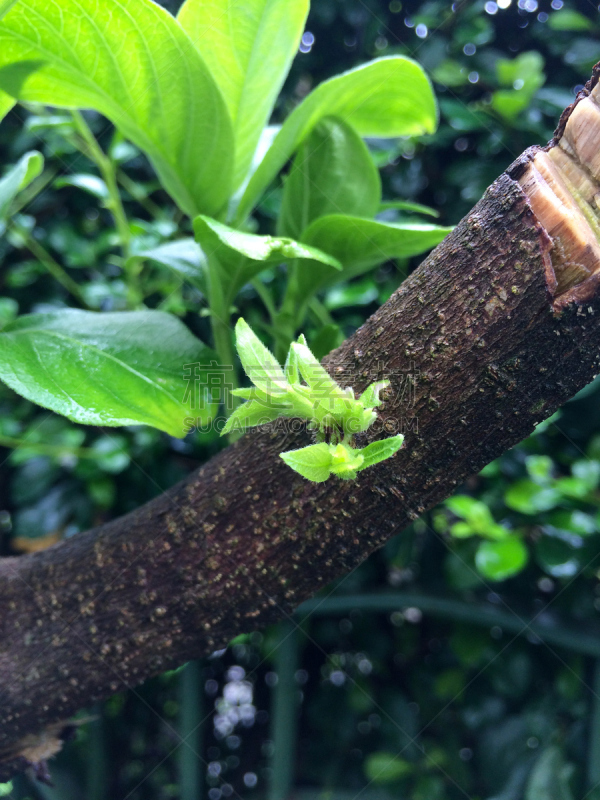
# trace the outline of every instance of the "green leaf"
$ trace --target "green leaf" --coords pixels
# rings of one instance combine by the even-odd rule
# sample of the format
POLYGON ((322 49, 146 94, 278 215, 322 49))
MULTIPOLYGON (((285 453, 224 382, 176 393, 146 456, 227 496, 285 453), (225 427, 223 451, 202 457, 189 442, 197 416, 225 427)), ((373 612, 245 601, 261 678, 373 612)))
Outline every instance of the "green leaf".
POLYGON ((62 177, 55 180, 54 185, 58 188, 63 188, 67 186, 72 187, 79 188, 97 198, 103 201, 109 200, 109 192, 105 182, 98 176, 91 174, 78 174, 70 176, 62 177))
POLYGON ((343 215, 330 215, 314 221, 303 235, 303 241, 313 246, 319 247, 331 254, 343 264, 345 277, 350 274, 355 275, 389 259, 404 258, 420 254, 436 246, 453 228, 426 223, 410 222, 388 223, 343 215))
POLYGON ((393 456, 402 446, 404 439, 404 435, 398 434, 398 435, 382 440, 371 443, 359 451, 365 460, 359 468, 359 470, 363 470, 393 456))
POLYGON ((40 175, 44 164, 44 159, 40 152, 34 151, 30 151, 23 156, 15 166, 11 168, 7 174, 0 180, 0 220, 5 219, 9 213, 12 203, 20 191, 27 187, 36 178, 40 175))
POLYGON ((298 366, 298 360, 297 355, 294 349, 290 347, 287 357, 284 369, 288 383, 292 386, 299 385, 300 383, 300 378, 298 366))
POLYGON ((507 120, 512 120, 529 105, 534 94, 545 83, 545 76, 543 72, 544 58, 536 51, 529 51, 511 60, 507 59, 497 59, 496 68, 499 81, 502 85, 512 87, 505 90, 499 90, 493 93, 490 107, 507 120))
POLYGON ((244 403, 232 412, 227 421, 220 435, 229 434, 232 430, 238 431, 242 431, 248 428, 270 422, 278 418, 281 414, 281 409, 275 405, 271 405, 255 400, 251 400, 244 403))
POLYGON ((548 26, 551 30, 558 31, 587 31, 594 27, 593 21, 576 10, 570 9, 561 9, 550 14, 548 21, 548 26))
POLYGON ((500 541, 486 541, 480 544, 475 557, 475 561, 478 571, 485 577, 495 581, 502 581, 520 572, 526 564, 528 559, 528 552, 526 547, 519 538, 514 536, 500 541))
POLYGON ((331 454, 331 473, 345 479, 355 479, 358 470, 362 468, 364 458, 361 451, 355 449, 340 442, 337 446, 329 445, 331 454))
POLYGON ((2 19, 11 8, 15 5, 18 0, 0 0, 0 19, 2 19))
POLYGON ((289 115, 268 152, 248 184, 237 211, 238 219, 246 218, 260 196, 301 143, 306 139, 319 121, 326 116, 337 116, 356 129, 361 136, 384 138, 431 133, 437 128, 437 107, 431 85, 422 68, 415 62, 403 56, 394 56, 375 60, 323 82, 289 115))
POLYGON ((190 40, 170 14, 150 0, 63 0, 59 3, 48 3, 44 0, 20 0, 0 24, 0 88, 20 101, 41 103, 64 108, 93 108, 106 116, 130 139, 148 155, 164 187, 187 214, 217 213, 228 199, 231 183, 233 133, 225 103, 208 69, 190 40))
POLYGON ((380 392, 389 387, 391 381, 387 380, 383 380, 374 383, 367 387, 367 389, 360 395, 359 400, 366 408, 376 408, 384 402, 380 399, 380 392))
POLYGON ((288 385, 284 372, 275 358, 254 333, 244 320, 240 318, 235 327, 236 341, 236 348, 245 372, 256 387, 270 395, 287 391, 288 385))
POLYGON ((194 239, 190 238, 186 238, 166 243, 150 249, 146 249, 132 255, 127 262, 127 268, 144 260, 148 260, 167 268, 194 284, 206 295, 206 260, 203 252, 194 239))
POLYGON ((338 396, 342 394, 342 390, 316 358, 307 346, 298 342, 293 342, 290 347, 290 351, 293 352, 300 373, 310 388, 321 393, 318 397, 338 396))
POLYGON ((534 515, 540 512, 549 510, 557 506, 561 501, 561 493, 554 488, 548 487, 542 487, 528 479, 523 479, 510 485, 505 494, 504 501, 508 507, 524 514, 534 515))
POLYGON ((473 497, 466 495, 455 495, 444 501, 444 505, 456 516, 465 519, 469 519, 472 514, 477 512, 477 507, 482 504, 473 497))
POLYGON ((123 436, 107 435, 96 440, 93 444, 91 449, 95 452, 97 459, 96 463, 99 468, 106 472, 113 474, 118 474, 128 467, 130 462, 130 456, 128 452, 127 441, 123 436))
POLYGON ((305 478, 314 482, 323 482, 327 480, 331 473, 331 464, 332 458, 330 446, 324 443, 320 443, 299 449, 281 453, 280 456, 285 462, 289 466, 305 478))
POLYGON ((435 217, 439 217, 439 212, 432 208, 418 203, 407 201, 396 201, 385 201, 380 203, 378 210, 379 213, 388 210, 401 210, 428 215, 435 217))
POLYGON ((570 578, 576 575, 581 569, 581 558, 578 552, 580 548, 567 541, 548 535, 548 527, 544 526, 545 535, 535 543, 535 558, 538 564, 550 575, 557 578, 570 578))
POLYGON ((295 241, 290 238, 251 234, 237 230, 206 216, 199 216, 194 221, 194 229, 196 237, 208 258, 216 259, 219 265, 224 292, 229 300, 233 299, 241 287, 253 278, 269 264, 277 264, 287 260, 299 259, 326 265, 333 270, 341 270, 341 265, 334 257, 313 247, 295 241))
POLYGON ((490 510, 486 504, 471 497, 464 495, 457 495, 447 500, 445 504, 454 514, 467 520, 471 529, 472 533, 489 536, 496 539, 503 538, 507 535, 507 531, 500 526, 496 525, 490 510))
POLYGON ((554 463, 550 457, 543 455, 533 455, 526 458, 525 462, 528 475, 534 482, 540 485, 547 485, 551 480, 554 467, 554 463))
MULTIPOLYGON (((184 436, 184 418, 199 408, 197 394, 191 391, 186 403, 185 367, 214 363, 215 355, 176 318, 159 311, 100 313, 72 310, 27 315, 8 325, 0 335, 0 378, 16 392, 31 401, 82 424, 109 426, 147 424, 178 437, 184 436)), ((200 407, 203 415, 207 408, 200 407)))
POLYGON ((295 158, 290 172, 285 181, 281 209, 277 227, 277 234, 300 239, 303 232, 313 220, 332 213, 347 214, 362 217, 372 218, 377 211, 381 196, 381 183, 378 171, 364 142, 354 129, 341 119, 326 116, 315 127, 301 145, 295 158))
POLYGON ((299 45, 309 7, 309 0, 295 0, 291 3, 274 0, 246 0, 240 5, 227 0, 186 0, 178 14, 178 20, 196 46, 210 70, 226 102, 233 125, 235 145, 234 189, 240 185, 247 174, 262 131, 268 121, 280 90, 299 45))
POLYGON ((389 259, 408 257, 420 254, 436 246, 452 229, 431 224, 407 222, 389 223, 341 215, 328 215, 313 222, 303 235, 303 241, 328 253, 343 264, 343 272, 341 276, 330 269, 306 262, 298 268, 297 282, 293 290, 299 302, 340 279, 354 277, 389 259))
POLYGON ((596 489, 600 480, 600 462, 592 459, 583 459, 574 462, 571 469, 573 477, 581 481, 589 492, 596 489))
POLYGON ((368 780, 376 784, 385 784, 394 783, 412 774, 415 770, 415 765, 408 761, 391 752, 376 752, 368 755, 365 760, 364 767, 365 774, 368 780))

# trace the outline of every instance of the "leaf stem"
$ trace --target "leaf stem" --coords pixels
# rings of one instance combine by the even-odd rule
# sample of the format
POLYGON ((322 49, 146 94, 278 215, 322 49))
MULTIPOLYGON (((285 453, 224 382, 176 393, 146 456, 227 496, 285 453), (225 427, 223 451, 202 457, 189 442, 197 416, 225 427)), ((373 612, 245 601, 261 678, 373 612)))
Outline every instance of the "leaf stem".
POLYGON ((318 298, 314 297, 309 301, 309 308, 319 323, 324 326, 327 325, 335 325, 336 323, 328 310, 322 302, 318 298))
POLYGON ((162 212, 160 207, 145 195, 141 193, 137 184, 121 169, 117 169, 116 174, 117 180, 136 202, 140 204, 152 217, 156 218, 160 217, 162 212))
POLYGON ((251 284, 262 301, 266 308, 272 320, 273 320, 276 315, 276 310, 272 294, 268 287, 258 278, 251 281, 251 284))
POLYGON ((118 187, 116 170, 114 163, 102 150, 82 114, 75 109, 72 114, 76 128, 83 142, 84 147, 80 148, 97 166, 107 187, 109 196, 105 203, 106 208, 112 213, 125 257, 129 255, 131 239, 131 232, 118 187))
MULTIPOLYGON (((231 394, 231 389, 238 389, 237 373, 232 338, 230 311, 230 304, 224 293, 220 275, 221 271, 220 265, 215 255, 207 256, 208 276, 207 286, 213 344, 222 367, 231 367, 225 374, 223 405, 228 412, 233 411, 239 403, 238 399, 231 394)), ((233 432, 229 437, 229 441, 233 442, 239 436, 233 432)))
POLYGON ((79 285, 68 275, 64 269, 36 239, 23 227, 13 218, 9 226, 22 238, 23 244, 38 260, 46 269, 70 294, 76 298, 80 305, 89 308, 84 295, 79 285))

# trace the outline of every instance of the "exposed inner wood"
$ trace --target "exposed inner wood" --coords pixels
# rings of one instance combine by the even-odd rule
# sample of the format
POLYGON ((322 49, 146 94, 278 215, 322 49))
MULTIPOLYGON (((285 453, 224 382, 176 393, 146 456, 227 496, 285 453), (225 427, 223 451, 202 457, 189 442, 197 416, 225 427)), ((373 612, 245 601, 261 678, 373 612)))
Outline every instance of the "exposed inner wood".
POLYGON ((577 102, 570 115, 558 143, 549 149, 537 151, 518 181, 528 198, 535 215, 552 239, 551 257, 555 280, 549 287, 557 299, 585 283, 600 273, 600 107, 598 103, 598 84, 588 96, 577 102))

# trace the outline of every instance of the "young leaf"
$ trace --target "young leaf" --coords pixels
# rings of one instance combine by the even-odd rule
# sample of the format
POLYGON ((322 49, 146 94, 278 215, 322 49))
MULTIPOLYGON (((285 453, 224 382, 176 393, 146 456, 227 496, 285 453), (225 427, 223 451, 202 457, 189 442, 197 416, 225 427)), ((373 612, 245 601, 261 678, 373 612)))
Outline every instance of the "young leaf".
POLYGON ((398 434, 398 435, 371 443, 360 450, 364 460, 359 469, 363 470, 393 456, 402 446, 404 439, 404 435, 398 434))
POLYGON ((333 474, 345 479, 354 479, 358 470, 362 469, 364 458, 362 452, 340 443, 336 446, 331 448, 331 470, 333 474))
POLYGON ((315 357, 307 346, 298 342, 294 342, 290 347, 290 352, 294 353, 294 357, 301 375, 308 385, 313 391, 313 396, 328 400, 329 397, 342 396, 342 390, 325 369, 315 357))
POLYGON ((313 220, 325 215, 338 213, 372 218, 377 211, 381 196, 381 184, 378 170, 364 142, 351 126, 342 120, 334 117, 324 117, 301 145, 295 158, 289 174, 285 180, 281 209, 276 233, 298 239, 313 220))
POLYGON ((44 164, 44 159, 40 152, 34 151, 30 151, 23 156, 18 162, 0 181, 0 220, 5 219, 9 212, 11 204, 21 190, 25 188, 40 175, 44 164))
POLYGON ((382 380, 374 383, 367 387, 367 388, 360 396, 359 401, 367 408, 374 408, 382 404, 379 396, 381 391, 389 387, 390 383, 389 380, 382 380))
POLYGON ((265 405, 261 402, 254 400, 250 400, 234 410, 228 419, 221 433, 223 435, 230 433, 232 430, 241 431, 247 428, 267 423, 276 419, 281 415, 281 411, 278 407, 265 405))
POLYGON ((193 41, 212 73, 226 102, 233 125, 235 142, 234 190, 241 184, 248 171, 262 131, 270 116, 276 99, 298 48, 309 7, 309 0, 295 0, 291 3, 278 0, 245 0, 240 4, 225 0, 186 0, 179 12, 177 19, 193 41))
POLYGON ((324 443, 320 443, 299 449, 281 453, 280 456, 285 462, 289 466, 305 478, 314 482, 323 482, 327 480, 331 473, 331 463, 332 459, 330 446, 324 443))
POLYGON ((283 370, 275 358, 254 333, 244 320, 240 318, 235 327, 236 339, 236 348, 245 372, 257 388, 268 394, 286 392, 288 385, 283 370))
POLYGON ((300 379, 297 354, 294 349, 290 347, 284 369, 287 380, 290 385, 293 386, 300 384, 300 379))
POLYGON ((301 143, 308 137, 315 126, 325 116, 337 116, 342 118, 362 136, 385 138, 434 132, 437 125, 437 107, 431 85, 422 68, 415 62, 403 56, 393 56, 375 60, 322 83, 289 115, 267 154, 249 182, 237 211, 238 220, 244 219, 252 209, 260 196, 301 143))
POLYGON ((171 270, 194 285, 206 295, 206 259, 203 252, 193 238, 185 238, 156 246, 156 247, 138 252, 131 256, 126 263, 128 267, 143 260, 148 260, 167 268, 171 270))
POLYGON ((43 0, 20 0, 0 23, 0 88, 19 101, 43 103, 62 108, 93 108, 108 117, 120 130, 149 156, 164 187, 186 213, 192 216, 200 212, 217 213, 228 199, 231 183, 233 134, 229 116, 219 89, 194 45, 170 14, 151 0, 64 0, 51 4, 43 0))
POLYGON ((147 424, 180 438, 184 435, 184 419, 192 411, 206 417, 207 408, 197 402, 197 394, 185 379, 185 368, 193 368, 190 378, 201 384, 201 374, 216 363, 216 356, 176 318, 159 311, 100 313, 74 310, 26 315, 6 326, 0 334, 0 378, 16 392, 31 401, 82 424, 109 426, 147 424))
POLYGON ((232 300, 242 286, 264 269, 266 265, 292 259, 306 260, 326 265, 335 271, 341 270, 341 265, 336 259, 324 252, 288 238, 253 234, 239 231, 209 217, 199 216, 194 221, 194 229, 197 240, 209 258, 213 255, 218 262, 222 273, 221 280, 228 299, 232 300))

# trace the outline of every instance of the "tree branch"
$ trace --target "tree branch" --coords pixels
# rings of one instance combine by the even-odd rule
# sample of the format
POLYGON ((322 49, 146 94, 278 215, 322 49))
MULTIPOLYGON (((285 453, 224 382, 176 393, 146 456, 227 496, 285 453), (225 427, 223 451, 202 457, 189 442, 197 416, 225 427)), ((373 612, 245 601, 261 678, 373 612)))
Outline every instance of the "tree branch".
MULTIPOLYGON (((532 171, 545 151, 534 147, 518 159, 490 188, 483 199, 377 313, 325 362, 338 382, 360 390, 375 379, 389 378, 392 386, 380 416, 388 429, 373 433, 375 439, 403 429, 406 445, 395 457, 360 474, 357 481, 311 484, 288 470, 277 453, 310 442, 308 434, 271 425, 243 437, 178 486, 129 515, 36 554, 0 560, 0 781, 39 758, 41 735, 48 751, 59 747, 68 727, 63 722, 81 707, 226 644, 234 636, 280 619, 332 580, 347 573, 402 528, 451 493, 454 487, 524 437, 599 372, 600 297, 596 289, 598 262, 590 258, 573 279, 573 258, 559 225, 547 233, 548 218, 532 188, 532 171)), ((568 229, 592 243, 585 220, 568 229)), ((553 146, 559 147, 573 107, 564 116, 553 146)), ((574 106, 584 101, 597 82, 597 72, 574 106)), ((546 201, 561 181, 560 173, 542 194, 546 201)))

